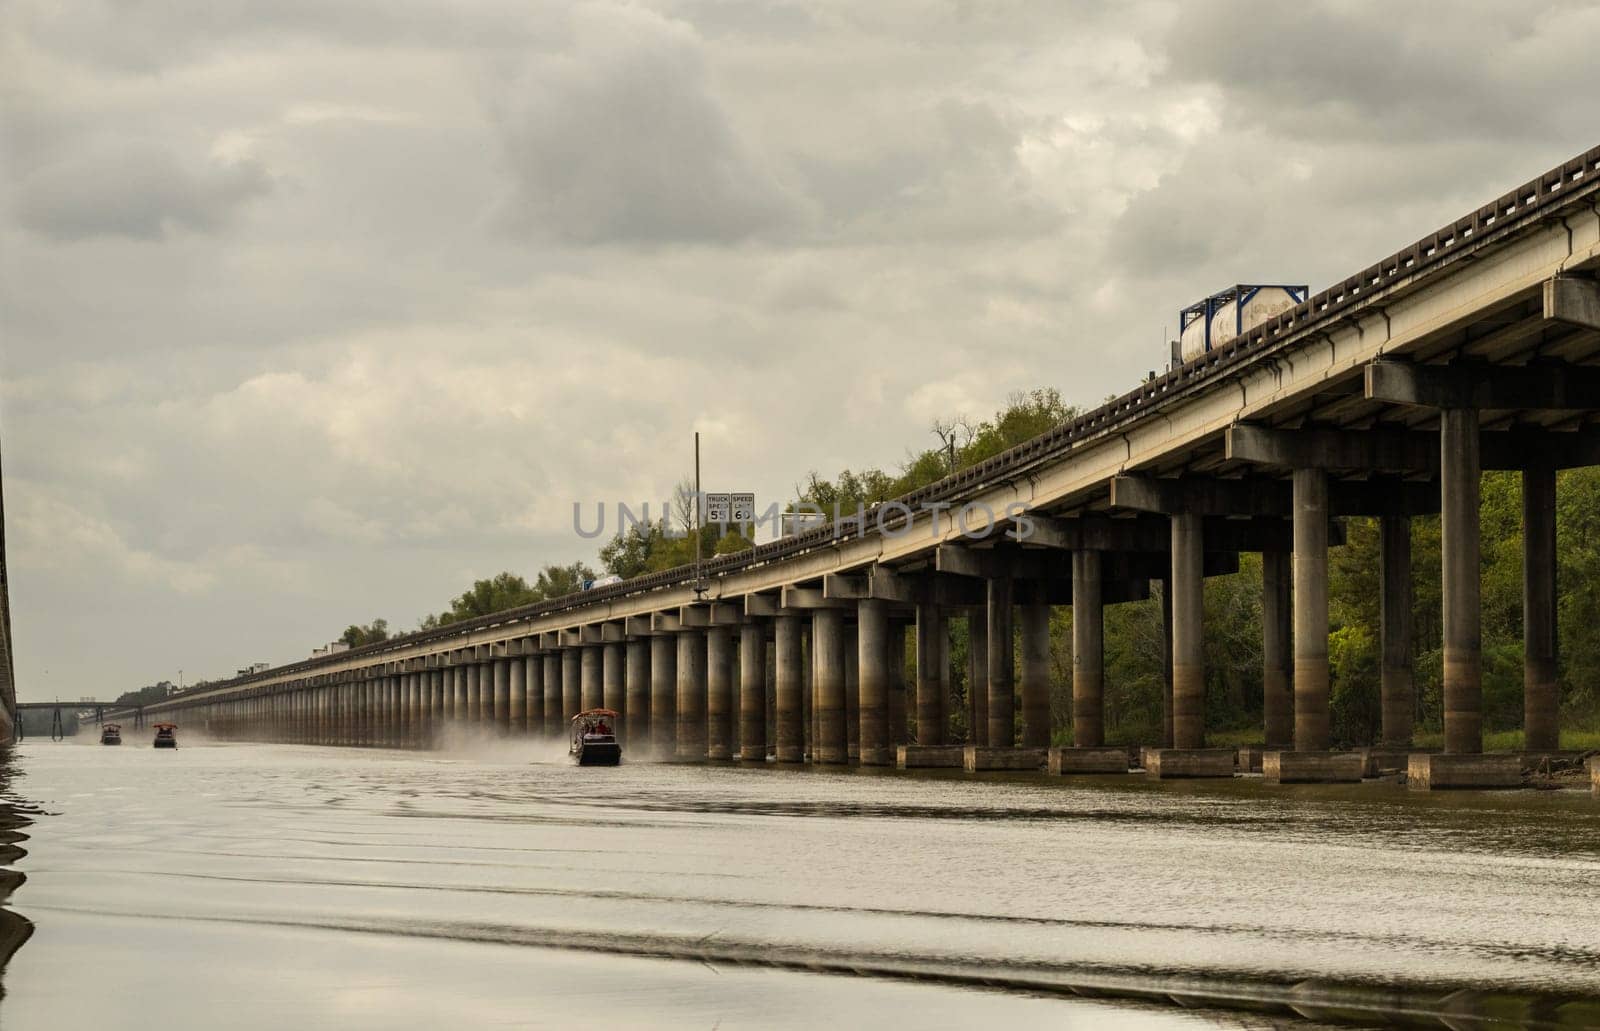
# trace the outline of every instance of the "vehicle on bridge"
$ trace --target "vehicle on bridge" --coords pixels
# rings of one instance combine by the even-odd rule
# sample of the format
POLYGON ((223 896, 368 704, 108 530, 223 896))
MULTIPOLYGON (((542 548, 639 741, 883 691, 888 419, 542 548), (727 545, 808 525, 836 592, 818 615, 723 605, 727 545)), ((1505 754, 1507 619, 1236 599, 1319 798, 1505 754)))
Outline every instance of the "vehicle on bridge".
POLYGON ((176 724, 163 722, 154 724, 155 734, 153 745, 156 748, 177 748, 177 743, 175 735, 176 724))
POLYGON ((119 745, 122 743, 121 736, 121 728, 119 724, 112 723, 103 724, 100 740, 101 745, 119 745))
POLYGON ((569 754, 577 765, 620 765, 621 749, 615 737, 615 729, 618 713, 609 709, 600 708, 582 711, 573 718, 569 754))

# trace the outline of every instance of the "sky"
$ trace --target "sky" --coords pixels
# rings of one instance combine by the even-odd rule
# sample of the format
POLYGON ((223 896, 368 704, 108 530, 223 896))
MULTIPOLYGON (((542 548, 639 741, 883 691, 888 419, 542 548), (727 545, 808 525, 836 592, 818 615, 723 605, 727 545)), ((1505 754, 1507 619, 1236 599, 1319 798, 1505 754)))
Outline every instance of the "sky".
POLYGON ((1062 0, 515 2, 9 0, 0 6, 0 424, 18 696, 26 701, 110 695, 164 679, 220 677, 254 661, 293 662, 358 621, 408 629, 480 578, 594 556, 596 543, 573 532, 573 503, 659 502, 692 467, 692 432, 701 432, 705 487, 786 500, 808 473, 897 464, 936 441, 934 419, 990 416, 1012 393, 1046 385, 1091 406, 1164 366, 1179 307, 1236 281, 1332 283, 1600 141, 1600 4, 1069 3, 1062 0))

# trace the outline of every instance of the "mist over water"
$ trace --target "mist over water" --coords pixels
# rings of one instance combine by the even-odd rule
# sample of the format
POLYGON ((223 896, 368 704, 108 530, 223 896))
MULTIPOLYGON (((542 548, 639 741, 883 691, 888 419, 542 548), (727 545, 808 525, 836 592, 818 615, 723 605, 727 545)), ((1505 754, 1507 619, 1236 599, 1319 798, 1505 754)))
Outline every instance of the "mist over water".
POLYGON ((181 748, 158 753, 135 731, 121 748, 28 741, 17 750, 10 799, 42 809, 9 866, 27 875, 8 903, 34 930, 5 970, 0 1022, 9 1031, 67 1027, 390 1028, 580 1026, 970 1026, 1022 1021, 1139 1028, 1412 1018, 1438 1027, 1497 1014, 1518 1022, 1578 1026, 1600 1021, 1600 809, 1583 792, 1423 795, 1381 785, 1267 789, 1258 782, 1154 784, 1139 778, 1058 779, 631 763, 615 768, 572 768, 561 743, 511 741, 463 732, 429 753, 204 742, 180 731, 181 748))

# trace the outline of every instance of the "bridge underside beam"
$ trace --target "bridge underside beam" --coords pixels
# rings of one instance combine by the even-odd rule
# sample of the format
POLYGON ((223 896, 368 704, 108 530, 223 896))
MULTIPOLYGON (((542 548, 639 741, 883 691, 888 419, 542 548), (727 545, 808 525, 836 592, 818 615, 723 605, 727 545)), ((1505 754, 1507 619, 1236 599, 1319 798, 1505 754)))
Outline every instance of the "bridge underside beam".
MULTIPOLYGON (((1416 474, 1438 477, 1442 454, 1437 432, 1391 428, 1341 429, 1320 427, 1290 430, 1240 424, 1225 432, 1225 457, 1230 460, 1284 468, 1311 468, 1416 474)), ((1600 429, 1586 426, 1573 431, 1555 431, 1529 427, 1517 427, 1506 430, 1480 433, 1480 451, 1483 469, 1522 469, 1532 460, 1562 468, 1600 464, 1600 429)), ((1593 399, 1600 408, 1600 394, 1593 399)))
POLYGON ((1600 409, 1600 367, 1558 362, 1538 362, 1520 366, 1419 365, 1385 359, 1365 366, 1364 398, 1399 405, 1457 409, 1468 408, 1500 410, 1575 410, 1600 409))
MULTIPOLYGON (((1292 488, 1289 480, 1261 477, 1230 479, 1192 477, 1162 478, 1128 475, 1111 478, 1111 504, 1115 507, 1169 515, 1190 514, 1205 516, 1262 516, 1289 517, 1292 512, 1292 488)), ((1340 481, 1330 484, 1329 513, 1334 516, 1377 515, 1401 509, 1418 515, 1439 512, 1439 490, 1433 483, 1371 479, 1340 481)))

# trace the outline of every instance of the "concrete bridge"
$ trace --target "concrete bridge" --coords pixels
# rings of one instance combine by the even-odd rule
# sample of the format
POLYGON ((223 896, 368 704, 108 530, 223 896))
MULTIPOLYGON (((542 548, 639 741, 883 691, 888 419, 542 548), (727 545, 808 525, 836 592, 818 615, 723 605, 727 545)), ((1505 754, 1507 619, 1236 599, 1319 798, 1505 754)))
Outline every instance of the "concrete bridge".
POLYGON ((1518 469, 1524 482, 1527 749, 1538 754, 1557 750, 1554 518, 1558 469, 1600 463, 1600 147, 1534 179, 1235 339, 1030 442, 873 511, 746 552, 191 690, 146 711, 222 737, 353 745, 425 746, 452 723, 512 734, 561 735, 577 710, 603 705, 623 713, 619 728, 630 753, 689 761, 718 760, 1046 768, 1053 773, 1127 771, 1129 751, 1103 747, 1103 607, 1148 596, 1156 580, 1167 607, 1169 685, 1165 738, 1144 751, 1153 776, 1233 776, 1236 761, 1274 781, 1357 779, 1387 765, 1407 768, 1416 787, 1520 784, 1521 755, 1483 755, 1479 590, 1479 471, 1518 469), (1382 730, 1379 748, 1354 754, 1329 751, 1328 550, 1348 515, 1377 516, 1381 523, 1382 730), (1263 555, 1265 751, 1205 748, 1202 592, 1204 577, 1234 570, 1243 551, 1263 555), (1444 640, 1444 752, 1413 750, 1410 519, 1441 515, 1444 640), (1074 609, 1073 747, 1049 751, 1048 618, 1053 605, 1074 609), (944 677, 949 620, 967 620, 973 644, 972 741, 953 746, 944 677), (908 684, 901 669, 908 632, 916 636, 916 674, 908 684), (770 704, 777 740, 766 740, 770 704))
POLYGON ((75 701, 21 702, 14 704, 14 738, 9 736, 0 741, 22 741, 25 736, 22 714, 27 711, 42 711, 52 713, 50 736, 54 739, 59 739, 65 735, 64 714, 74 714, 80 717, 91 714, 97 727, 107 720, 107 714, 115 710, 119 719, 131 719, 133 728, 138 729, 144 727, 144 705, 127 706, 108 701, 82 699, 75 701))

